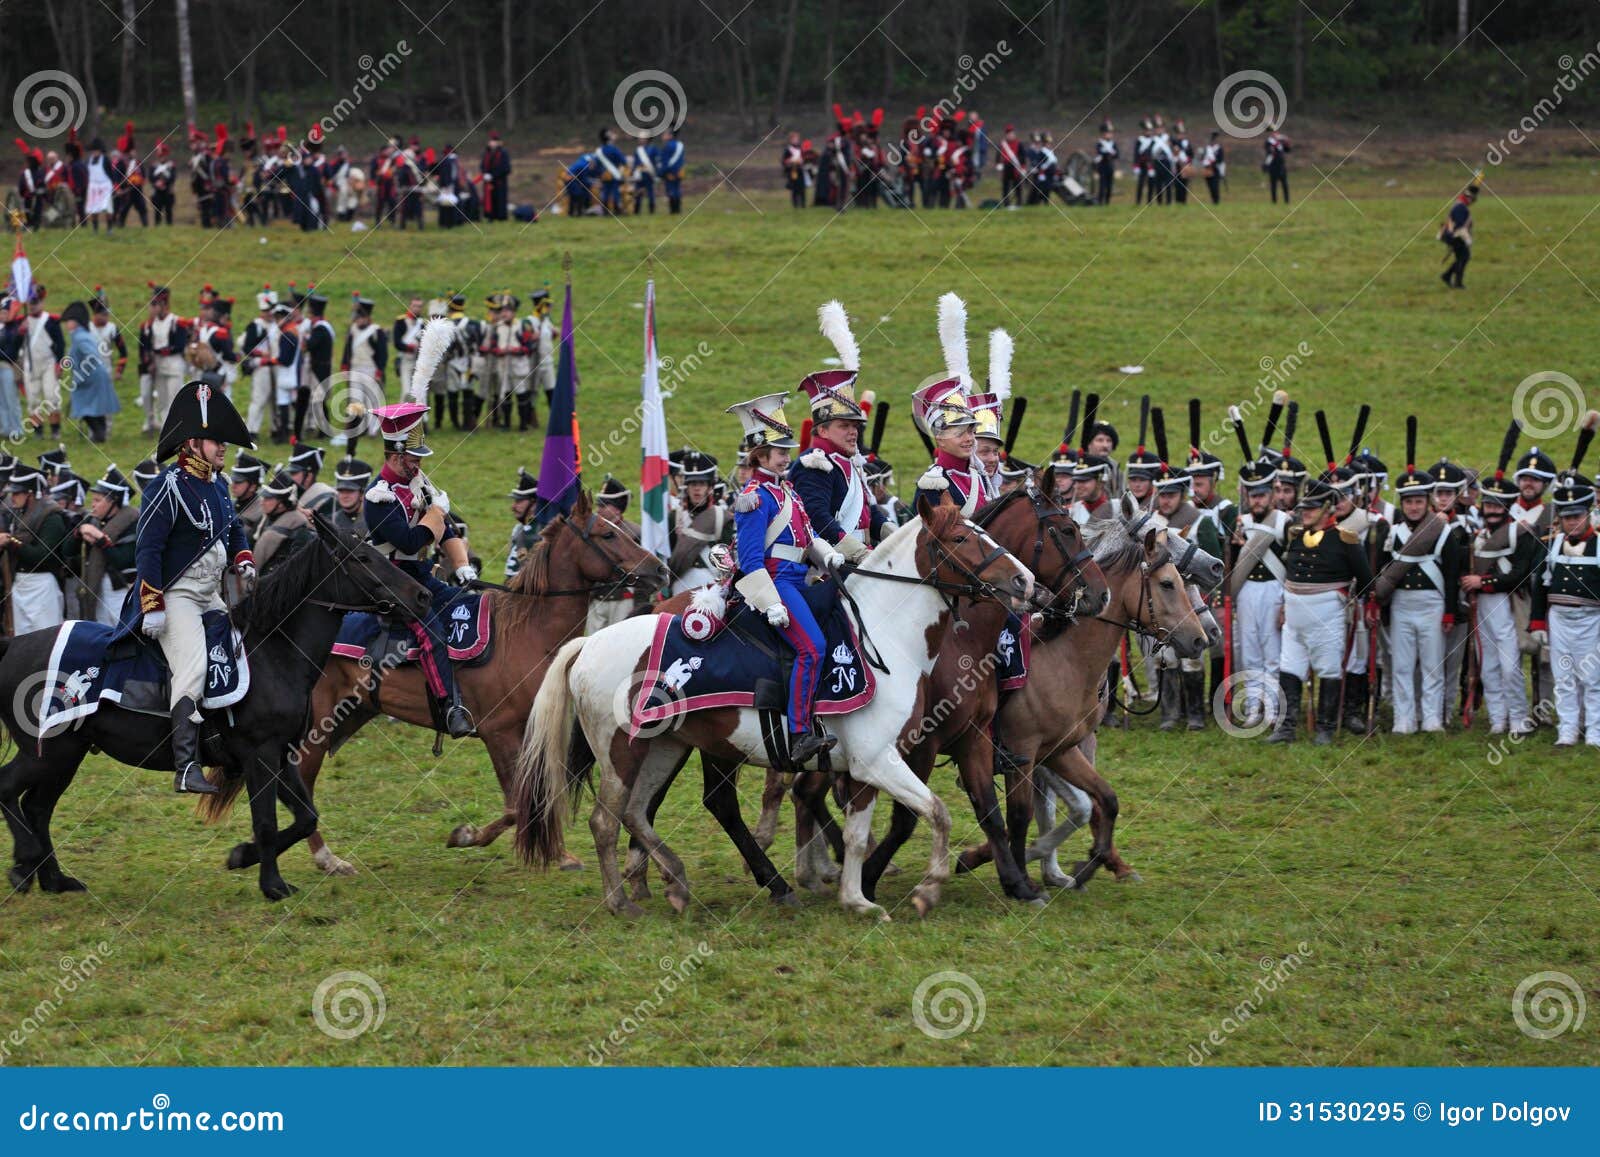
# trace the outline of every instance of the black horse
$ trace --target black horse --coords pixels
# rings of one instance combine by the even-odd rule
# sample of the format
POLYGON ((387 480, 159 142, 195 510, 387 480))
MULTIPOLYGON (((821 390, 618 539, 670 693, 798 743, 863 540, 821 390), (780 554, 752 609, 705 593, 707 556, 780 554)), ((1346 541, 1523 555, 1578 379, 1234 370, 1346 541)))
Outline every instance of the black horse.
MULTIPOLYGON (((202 726, 202 758, 229 779, 243 776, 251 804, 253 842, 232 849, 230 868, 260 861, 260 890, 271 900, 283 899, 296 890, 279 875, 277 856, 316 829, 317 816, 290 756, 292 747, 306 731, 311 693, 329 656, 344 613, 350 609, 425 615, 432 599, 428 590, 398 569, 364 539, 340 531, 315 514, 316 537, 280 563, 232 613, 253 669, 250 691, 236 706, 209 716, 202 726), (281 800, 294 816, 291 826, 279 833, 275 803, 281 800)), ((90 749, 99 749, 123 763, 152 770, 174 771, 169 718, 132 712, 104 702, 94 714, 39 739, 38 721, 55 628, 0 641, 0 720, 19 746, 18 754, 0 768, 0 805, 14 840, 14 865, 8 876, 13 889, 26 892, 36 878, 44 892, 82 891, 86 885, 62 873, 48 829, 54 809, 90 749)))

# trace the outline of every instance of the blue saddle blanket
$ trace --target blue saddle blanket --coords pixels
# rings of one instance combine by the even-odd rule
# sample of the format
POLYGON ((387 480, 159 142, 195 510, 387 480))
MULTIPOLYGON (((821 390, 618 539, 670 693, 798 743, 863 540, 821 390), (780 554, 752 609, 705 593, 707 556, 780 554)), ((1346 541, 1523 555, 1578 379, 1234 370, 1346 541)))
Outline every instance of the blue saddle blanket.
MULTIPOLYGON (((58 627, 38 708, 41 738, 93 713, 102 702, 112 702, 127 710, 165 716, 169 714, 168 666, 158 643, 140 636, 125 636, 111 644, 117 628, 96 622, 69 620, 58 627)), ((249 666, 241 638, 222 609, 204 614, 208 663, 206 682, 200 705, 202 709, 219 709, 238 703, 250 689, 249 666)))
MULTIPOLYGON (((741 604, 730 614, 728 627, 708 639, 698 641, 685 635, 680 615, 659 615, 647 664, 631 709, 631 737, 636 737, 642 727, 660 724, 688 712, 717 707, 756 707, 756 684, 764 680, 783 687, 779 656, 789 649, 763 619, 741 604)), ((855 630, 842 610, 836 606, 818 616, 826 638, 815 709, 818 715, 841 715, 866 705, 876 692, 873 671, 863 656, 855 630)))
MULTIPOLYGON (((436 610, 446 624, 445 632, 450 660, 456 663, 467 663, 483 656, 491 640, 491 602, 483 592, 454 588, 446 606, 436 610)), ((405 647, 404 661, 415 662, 419 656, 416 638, 406 623, 367 612, 351 612, 345 616, 333 647, 335 657, 358 660, 376 650, 386 653, 391 648, 405 647)))
POLYGON ((1031 619, 1025 619, 1014 612, 1009 614, 998 641, 996 652, 997 662, 996 672, 1001 690, 1010 691, 1019 689, 1026 684, 1031 650, 1032 634, 1031 619))

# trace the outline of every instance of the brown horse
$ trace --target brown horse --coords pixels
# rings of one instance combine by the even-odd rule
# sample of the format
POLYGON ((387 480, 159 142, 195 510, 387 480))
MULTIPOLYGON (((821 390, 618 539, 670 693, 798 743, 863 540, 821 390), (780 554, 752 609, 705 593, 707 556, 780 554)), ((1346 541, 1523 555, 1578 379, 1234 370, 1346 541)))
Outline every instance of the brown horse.
MULTIPOLYGON (((1116 793, 1094 767, 1085 748, 1103 714, 1100 685, 1124 631, 1132 627, 1154 637, 1157 645, 1170 646, 1183 658, 1201 654, 1210 640, 1171 557, 1164 530, 1153 528, 1134 534, 1122 519, 1091 523, 1089 533, 1095 557, 1112 588, 1112 605, 1098 617, 1046 628, 1034 645, 1031 674, 1024 687, 1007 698, 998 715, 999 728, 1013 750, 1087 794, 1093 805, 1091 854, 1067 879, 1046 879, 1051 884, 1082 887, 1101 865, 1110 866, 1121 878, 1130 872, 1114 851, 1114 830, 1119 806, 1116 793)), ((990 842, 962 854, 957 870, 968 871, 991 857, 990 842)), ((1010 834, 1014 845, 1025 838, 1032 811, 1014 823, 1010 834)), ((896 837, 893 827, 883 846, 896 837)))
MULTIPOLYGON (((490 656, 481 666, 457 668, 462 695, 490 756, 506 802, 502 813, 486 825, 461 824, 448 835, 447 847, 487 846, 511 826, 511 779, 528 714, 554 653, 566 642, 582 635, 591 597, 612 597, 628 587, 656 590, 666 581, 666 568, 615 523, 593 509, 589 496, 583 493, 570 514, 551 521, 504 591, 490 591, 493 637, 490 656)), ((376 677, 369 662, 335 658, 326 665, 314 691, 309 718, 315 722, 298 749, 300 773, 310 800, 323 762, 367 722, 383 713, 431 731, 436 728, 421 667, 407 664, 376 677)), ((352 874, 355 868, 329 850, 319 830, 309 837, 314 861, 327 874, 352 874)))

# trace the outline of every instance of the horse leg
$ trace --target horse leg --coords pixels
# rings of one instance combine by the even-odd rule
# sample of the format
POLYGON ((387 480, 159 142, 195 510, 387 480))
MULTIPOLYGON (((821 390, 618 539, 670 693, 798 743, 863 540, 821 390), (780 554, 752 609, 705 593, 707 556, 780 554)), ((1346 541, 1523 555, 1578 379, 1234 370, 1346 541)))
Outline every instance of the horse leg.
POLYGON ((753 835, 756 842, 763 851, 767 850, 775 840, 776 832, 781 815, 781 808, 786 789, 783 772, 768 768, 761 800, 761 812, 753 835))
POLYGON ((612 764, 610 757, 597 749, 597 759, 601 772, 589 824, 595 842, 596 856, 602 879, 602 886, 605 905, 613 914, 635 917, 643 915, 643 910, 625 896, 617 861, 617 837, 620 820, 628 796, 629 784, 612 764))
POLYGON ((1092 802, 1093 810, 1090 822, 1094 838, 1089 859, 1074 865, 1073 877, 1080 887, 1086 884, 1097 868, 1102 865, 1113 871, 1119 880, 1137 882, 1140 876, 1115 853, 1114 831, 1119 812, 1119 802, 1115 791, 1094 767, 1081 747, 1075 747, 1068 751, 1062 761, 1062 774, 1068 783, 1086 794, 1092 802))
POLYGON ((1026 853, 1029 861, 1043 861, 1042 874, 1045 883, 1051 887, 1072 888, 1075 881, 1061 869, 1057 856, 1057 849, 1064 840, 1090 820, 1092 807, 1087 796, 1064 781, 1050 764, 1040 763, 1035 765, 1035 787, 1036 809, 1039 820, 1039 837, 1026 853), (1055 801, 1058 797, 1067 804, 1067 816, 1058 827, 1055 823, 1055 801))
MULTIPOLYGON (((859 763, 852 761, 850 772, 852 778, 889 794, 928 822, 932 833, 932 846, 927 874, 911 892, 911 900, 919 915, 925 916, 938 902, 942 887, 950 872, 949 857, 950 816, 946 806, 909 768, 893 747, 882 751, 875 760, 859 763)), ((857 743, 864 747, 872 741, 863 736, 857 743)), ((863 848, 868 832, 864 827, 861 833, 863 848)), ((850 848, 847 842, 847 870, 850 848)))
POLYGON ((702 766, 704 778, 703 804, 714 816, 740 852, 755 878, 757 885, 768 889, 773 903, 786 906, 799 906, 798 897, 767 856, 764 849, 746 826, 739 808, 736 785, 740 763, 734 760, 720 760, 702 753, 702 766))
MULTIPOLYGON (((335 684, 334 673, 344 670, 344 664, 333 662, 328 664, 313 693, 309 716, 315 720, 336 720, 334 727, 324 735, 320 726, 311 742, 302 741, 296 745, 291 761, 298 769, 308 805, 313 807, 316 779, 333 746, 348 739, 377 714, 364 707, 360 694, 360 680, 345 679, 335 684), (346 703, 354 704, 354 711, 347 708, 346 703)), ((347 876, 356 874, 355 866, 331 852, 319 828, 308 836, 308 847, 315 866, 325 874, 347 876)))
MULTIPOLYGON (((1013 848, 1006 821, 1002 817, 994 782, 993 763, 994 747, 986 726, 974 725, 963 730, 954 745, 952 753, 956 759, 962 784, 971 802, 980 827, 985 832, 1003 892, 1010 898, 1029 903, 1042 902, 1042 896, 1033 887, 1022 867, 1023 846, 1013 848)), ((1008 819, 1018 823, 1014 798, 1019 788, 1031 793, 1031 779, 1024 785, 1025 776, 1013 773, 1007 776, 1008 819)), ((1019 822, 1022 826, 1018 843, 1025 843, 1027 824, 1031 818, 1031 805, 1019 822)))
POLYGON ((874 915, 882 921, 890 921, 890 916, 882 907, 866 896, 862 889, 862 868, 866 857, 877 790, 872 786, 852 780, 850 796, 847 801, 843 834, 845 854, 839 889, 839 901, 845 907, 858 913, 874 915))
POLYGON ((277 744, 261 746, 246 763, 246 788, 250 801, 254 849, 259 857, 259 886, 264 896, 273 901, 284 899, 298 890, 282 878, 277 866, 277 779, 280 772, 279 764, 286 754, 277 744))
MULTIPOLYGON (((648 882, 649 857, 643 844, 635 837, 630 837, 628 852, 623 867, 623 879, 628 885, 631 898, 636 901, 648 900, 651 895, 648 882)), ((669 789, 689 757, 689 750, 685 749, 682 759, 669 777, 656 789, 649 803, 646 814, 649 822, 653 825, 660 807, 669 789)))
MULTIPOLYGON (((876 901, 876 887, 897 852, 916 829, 917 815, 898 801, 892 807, 890 827, 883 840, 869 854, 863 868, 862 887, 866 898, 876 901)), ((929 739, 915 745, 906 757, 906 762, 914 774, 925 784, 930 777, 938 752, 936 743, 929 739)))
POLYGON ((820 891, 839 880, 839 870, 828 854, 829 849, 841 860, 844 855, 844 838, 827 805, 829 777, 818 771, 797 773, 792 789, 796 813, 797 872, 802 885, 813 891, 820 891))
POLYGON ((73 779, 83 755, 82 750, 62 769, 64 751, 56 745, 50 763, 39 757, 20 754, 0 771, 0 802, 13 835, 15 865, 10 873, 10 882, 17 892, 26 892, 36 878, 42 891, 49 893, 84 891, 86 885, 60 871, 50 833, 50 822, 58 801, 73 779))
POLYGON ((649 808, 658 788, 671 780, 683 762, 686 744, 662 737, 653 741, 644 759, 640 762, 635 783, 627 798, 622 814, 622 822, 632 836, 641 842, 663 878, 668 901, 680 915, 689 907, 690 894, 686 875, 682 862, 650 822, 649 808))

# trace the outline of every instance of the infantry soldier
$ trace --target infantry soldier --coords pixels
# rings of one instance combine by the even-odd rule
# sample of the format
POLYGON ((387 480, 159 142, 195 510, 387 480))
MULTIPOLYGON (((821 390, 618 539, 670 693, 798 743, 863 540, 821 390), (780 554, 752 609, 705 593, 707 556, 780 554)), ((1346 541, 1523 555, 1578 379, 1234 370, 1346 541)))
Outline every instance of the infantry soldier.
POLYGON ((1289 203, 1289 185, 1287 175, 1286 155, 1293 149, 1291 143, 1287 137, 1274 130, 1269 131, 1263 143, 1264 152, 1262 167, 1269 177, 1270 193, 1272 202, 1276 203, 1278 199, 1278 191, 1281 185, 1285 205, 1289 203))
POLYGON ((465 543, 448 520, 449 501, 421 471, 422 460, 433 452, 423 442, 423 421, 429 409, 421 402, 402 402, 376 410, 384 443, 385 461, 377 479, 367 491, 364 510, 371 542, 408 576, 428 587, 435 597, 424 621, 407 623, 418 642, 426 681, 441 711, 444 728, 453 739, 466 736, 474 729, 473 719, 461 699, 447 645, 446 632, 453 588, 436 577, 427 553, 436 546, 444 557, 447 569, 462 585, 477 581, 478 575, 468 558, 465 543))
POLYGON ((371 483, 372 469, 367 463, 348 456, 338 463, 335 473, 336 504, 331 520, 336 528, 345 533, 365 539, 368 529, 365 521, 364 504, 364 492, 371 483))
POLYGON ((414 366, 424 320, 425 303, 421 296, 412 296, 406 311, 394 321, 392 335, 392 343, 397 372, 397 380, 403 384, 410 381, 412 370, 414 366))
POLYGON ((511 511, 516 521, 511 532, 508 556, 505 565, 505 573, 508 578, 516 575, 520 568, 523 553, 533 548, 539 540, 540 531, 534 522, 534 515, 537 505, 537 479, 524 468, 519 468, 517 482, 508 496, 511 500, 511 511))
MULTIPOLYGON (((309 287, 302 299, 307 316, 299 328, 301 378, 295 394, 293 440, 297 443, 303 440, 305 417, 313 401, 322 409, 325 403, 328 379, 332 376, 336 335, 332 325, 325 317, 328 298, 309 287)), ((323 411, 317 424, 322 427, 327 416, 323 411)))
MULTIPOLYGON (((474 402, 471 380, 473 358, 481 344, 483 327, 481 322, 466 314, 467 297, 457 292, 450 297, 448 319, 456 334, 447 359, 447 390, 449 414, 452 426, 457 429, 471 429, 475 425, 474 402)), ((442 426, 442 420, 435 424, 442 426)))
POLYGON ((1440 229, 1439 238, 1450 250, 1451 264, 1440 276, 1447 287, 1463 288, 1463 274, 1472 254, 1471 209, 1479 194, 1481 175, 1479 173, 1457 197, 1440 229))
POLYGON ((1220 140, 1220 133, 1212 130, 1209 142, 1202 151, 1200 160, 1202 170, 1212 204, 1220 204, 1220 188, 1226 177, 1225 147, 1220 140))
POLYGON ((85 545, 82 579, 87 596, 81 609, 82 614, 106 625, 114 625, 119 621, 124 601, 136 574, 135 547, 139 511, 130 504, 131 485, 113 464, 92 488, 95 496, 90 517, 79 524, 75 532, 85 545))
POLYGON ((833 344, 843 368, 809 373, 799 385, 810 401, 813 424, 811 445, 789 470, 788 480, 805 505, 815 535, 853 562, 860 560, 879 539, 884 523, 881 511, 869 500, 862 473, 860 442, 866 422, 866 412, 856 399, 855 388, 859 372, 859 350, 842 304, 832 300, 818 309, 821 332, 833 344))
POLYGON ((265 516, 259 494, 260 488, 265 479, 266 463, 242 449, 237 456, 235 465, 230 475, 231 495, 237 516, 252 543, 258 538, 265 516))
POLYGON ((1520 425, 1513 421, 1506 435, 1494 475, 1481 487, 1484 527, 1475 535, 1471 556, 1471 571, 1461 577, 1461 585, 1468 598, 1480 657, 1480 676, 1492 734, 1509 733, 1520 736, 1529 731, 1529 708, 1526 689, 1520 667, 1520 653, 1515 602, 1528 600, 1534 574, 1544 562, 1541 541, 1508 513, 1518 497, 1518 486, 1504 476, 1520 433, 1520 425))
POLYGON ((514 398, 521 420, 521 429, 525 431, 537 425, 531 393, 531 371, 535 350, 536 332, 528 321, 517 317, 520 300, 511 293, 496 293, 487 299, 494 316, 485 328, 480 349, 486 358, 486 371, 480 385, 483 398, 490 406, 492 426, 509 430, 511 426, 511 409, 514 398))
POLYGON ((34 282, 28 295, 27 313, 21 324, 21 348, 27 424, 32 426, 36 437, 43 437, 44 422, 49 420, 52 440, 60 437, 60 393, 59 376, 61 361, 66 352, 66 340, 58 318, 45 310, 46 287, 41 283, 34 282))
POLYGON ((638 216, 647 201, 650 214, 655 212, 655 193, 657 149, 645 135, 639 135, 631 160, 631 178, 633 186, 633 213, 638 216))
POLYGON ((1244 674, 1241 717, 1245 728, 1258 726, 1278 700, 1285 569, 1283 558, 1292 517, 1272 505, 1271 490, 1274 468, 1261 460, 1247 460, 1238 473, 1247 508, 1238 515, 1231 537, 1232 555, 1228 592, 1235 606, 1232 623, 1239 669, 1244 674))
MULTIPOLYGON (((608 474, 596 494, 595 507, 596 515, 609 521, 635 542, 639 541, 640 527, 623 517, 630 497, 630 491, 619 481, 608 474)), ((593 597, 590 602, 586 623, 586 633, 591 634, 630 617, 636 609, 632 590, 621 588, 610 598, 593 597)))
MULTIPOLYGON (((781 163, 785 185, 790 194, 791 206, 796 209, 805 207, 808 175, 804 148, 800 133, 791 132, 782 152, 781 163)), ((653 213, 654 205, 652 192, 651 209, 653 213)))
POLYGON ((317 446, 300 443, 288 460, 288 477, 298 488, 298 505, 308 512, 330 517, 336 501, 336 495, 332 488, 317 479, 325 458, 325 452, 317 446))
POLYGON ((259 498, 265 521, 255 539, 254 554, 260 573, 264 575, 298 548, 314 538, 316 533, 307 515, 297 504, 297 487, 279 465, 274 470, 271 478, 260 487, 259 498))
POLYGON ((1571 468, 1558 477, 1551 495, 1559 528, 1553 535, 1541 570, 1536 572, 1530 625, 1537 635, 1546 635, 1555 673, 1555 696, 1558 721, 1557 748, 1573 747, 1579 739, 1581 718, 1584 743, 1600 748, 1600 538, 1596 534, 1592 516, 1595 497, 1594 483, 1578 472, 1600 421, 1600 414, 1590 410, 1581 426, 1571 468))
POLYGON ((728 517, 727 509, 714 501, 713 487, 717 477, 717 459, 697 450, 685 448, 674 453, 680 469, 680 492, 676 501, 669 568, 674 578, 673 593, 696 589, 718 578, 711 551, 714 546, 730 542, 733 534, 733 520, 728 517))
POLYGON ((276 391, 276 368, 286 355, 292 359, 293 339, 283 333, 274 311, 279 298, 268 284, 256 295, 257 316, 248 323, 242 335, 239 347, 241 371, 248 376, 251 384, 247 413, 247 425, 253 435, 260 433, 262 420, 273 403, 276 391))
MULTIPOLYGON (((1455 582, 1469 569, 1468 556, 1474 525, 1459 518, 1458 499, 1469 481, 1465 468, 1443 457, 1427 470, 1434 478, 1434 488, 1430 496, 1430 507, 1449 523, 1452 542, 1446 550, 1454 556, 1457 566, 1455 582)), ((1459 614, 1445 627, 1444 678, 1443 708, 1446 721, 1453 717, 1458 695, 1461 691, 1461 677, 1466 651, 1471 641, 1470 625, 1464 614, 1459 614)))
POLYGON ((510 155, 502 144, 498 132, 491 130, 480 163, 480 169, 484 187, 483 202, 483 215, 485 220, 503 221, 508 219, 509 180, 512 170, 510 155))
POLYGON ((1096 204, 1107 205, 1111 202, 1115 173, 1115 162, 1119 155, 1112 122, 1107 117, 1100 126, 1101 135, 1096 144, 1096 169, 1097 173, 1096 204))
POLYGON ((67 520, 58 505, 42 493, 45 481, 41 471, 17 460, 3 488, 9 508, 6 531, 0 531, 0 549, 8 552, 12 566, 10 600, 14 636, 60 624, 63 620, 64 604, 60 579, 63 569, 63 546, 68 534, 67 520))
POLYGON ((157 462, 177 456, 145 493, 137 531, 136 562, 139 582, 137 613, 125 620, 125 630, 138 630, 158 640, 169 667, 175 791, 212 794, 218 789, 205 780, 199 757, 199 703, 206 680, 207 652, 203 614, 224 607, 219 591, 224 571, 231 565, 247 590, 255 580, 254 558, 220 473, 228 443, 254 448, 244 422, 225 395, 203 382, 190 382, 177 392, 167 413, 157 448, 157 462))
MULTIPOLYGON (((535 331, 537 352, 534 373, 534 387, 543 393, 548 406, 555 385, 557 344, 554 329, 549 317, 551 306, 548 288, 540 288, 530 293, 530 301, 533 311, 527 320, 530 327, 535 331)), ((529 428, 538 428, 536 413, 529 428)))
POLYGON ((384 380, 389 357, 386 331, 372 321, 373 301, 358 295, 354 299, 352 319, 341 360, 341 371, 347 375, 346 406, 349 413, 330 415, 337 431, 342 423, 344 430, 331 437, 332 444, 345 446, 347 455, 354 456, 361 434, 369 422, 368 413, 385 400, 384 380))
POLYGON ((661 143, 659 147, 659 161, 658 168, 671 215, 681 213, 682 203, 681 183, 685 162, 684 146, 673 129, 669 127, 663 130, 661 143))
MULTIPOLYGON (((1361 601, 1373 579, 1371 567, 1356 535, 1338 528, 1332 513, 1337 493, 1328 482, 1320 478, 1307 480, 1304 494, 1297 503, 1298 524, 1289 528, 1284 563, 1286 573, 1279 683, 1282 705, 1277 725, 1265 741, 1272 743, 1293 743, 1306 680, 1314 673, 1319 681, 1315 720, 1315 743, 1330 744, 1337 724, 1345 639, 1346 604, 1361 601)), ((1376 606, 1368 606, 1366 612, 1369 625, 1376 619, 1376 606)))
MULTIPOLYGON (((1221 558, 1223 552, 1215 521, 1202 516, 1190 499, 1194 476, 1170 464, 1163 412, 1160 408, 1152 408, 1151 418, 1160 466, 1154 481, 1157 515, 1166 526, 1210 554, 1221 558)), ((1188 730, 1203 730, 1207 711, 1204 667, 1201 658, 1180 658, 1173 670, 1174 655, 1170 647, 1162 647, 1157 657, 1158 683, 1161 711, 1161 730, 1171 730, 1184 718, 1188 730)))

